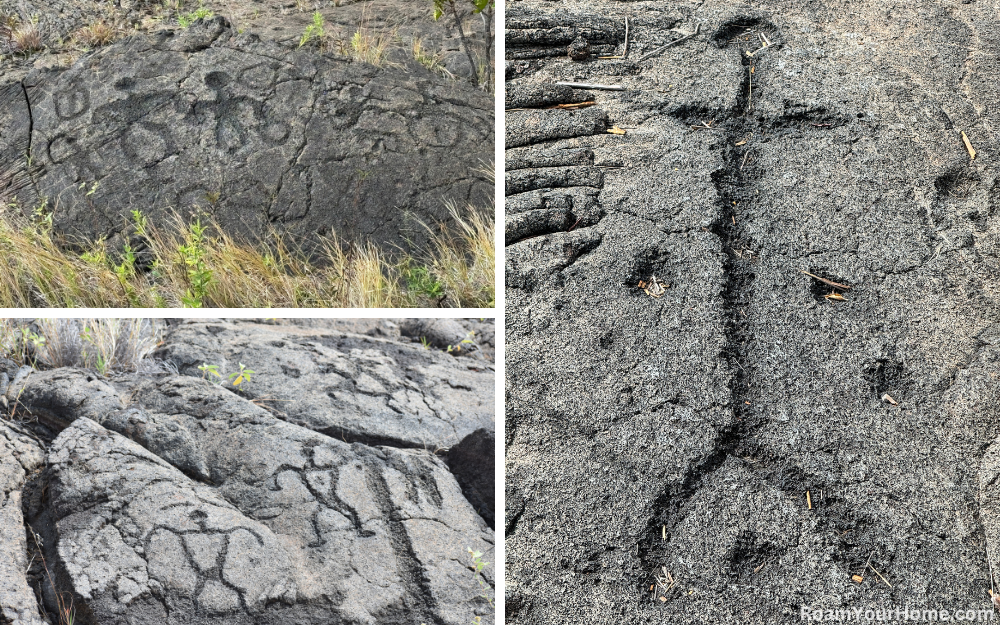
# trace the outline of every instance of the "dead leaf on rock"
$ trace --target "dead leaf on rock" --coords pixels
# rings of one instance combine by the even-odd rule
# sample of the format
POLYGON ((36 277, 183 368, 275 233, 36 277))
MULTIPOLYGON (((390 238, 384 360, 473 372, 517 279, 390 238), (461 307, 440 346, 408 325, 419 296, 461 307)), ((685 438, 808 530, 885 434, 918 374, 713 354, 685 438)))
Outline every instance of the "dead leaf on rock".
POLYGON ((662 297, 669 286, 653 275, 648 282, 646 281, 640 280, 638 284, 639 288, 642 288, 647 295, 656 298, 662 297))

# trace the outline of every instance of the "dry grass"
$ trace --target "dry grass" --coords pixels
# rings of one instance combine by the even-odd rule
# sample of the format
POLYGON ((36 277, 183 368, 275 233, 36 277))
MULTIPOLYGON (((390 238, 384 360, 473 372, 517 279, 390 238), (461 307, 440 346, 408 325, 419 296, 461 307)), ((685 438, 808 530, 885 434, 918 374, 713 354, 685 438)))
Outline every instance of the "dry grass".
POLYGON ((4 40, 3 47, 13 54, 27 54, 41 50, 44 45, 41 31, 36 20, 25 20, 18 22, 14 20, 7 20, 0 31, 0 35, 4 40))
POLYGON ((47 367, 78 367, 96 370, 102 374, 138 371, 150 363, 149 358, 160 342, 160 329, 153 321, 138 319, 37 319, 30 322, 26 320, 0 319, 0 356, 13 360, 19 364, 40 365, 47 367))
POLYGON ((138 212, 135 230, 148 247, 144 264, 130 248, 112 254, 102 241, 81 252, 69 250, 52 232, 48 218, 16 222, 9 218, 0 219, 0 307, 285 307, 415 307, 438 306, 490 307, 494 305, 493 221, 469 206, 466 216, 452 206, 452 213, 460 219, 457 232, 437 227, 426 257, 390 257, 371 244, 346 246, 335 238, 322 239, 320 252, 309 257, 300 250, 292 249, 277 232, 268 233, 265 243, 251 244, 231 237, 212 224, 183 223, 178 217, 159 227, 148 226, 138 212))
POLYGON ((158 327, 148 320, 136 319, 37 319, 36 323, 45 342, 38 351, 40 361, 50 367, 60 367, 73 366, 93 369, 101 373, 138 371, 156 348, 160 339, 158 327))
POLYGON ((107 45, 116 39, 117 35, 116 29, 109 25, 103 21, 98 21, 78 30, 74 35, 74 39, 85 46, 93 48, 107 45))
POLYGON ((445 76, 454 79, 454 75, 443 66, 443 54, 439 52, 435 53, 430 51, 424 47, 423 40, 419 37, 414 37, 411 43, 411 53, 414 59, 429 70, 440 73, 445 76))
POLYGON ((440 230, 433 234, 430 269, 433 274, 439 277, 445 296, 443 303, 451 307, 481 307, 484 301, 489 302, 490 307, 494 306, 495 294, 494 278, 495 274, 495 252, 494 237, 495 229, 493 220, 482 213, 470 210, 464 217, 456 206, 450 205, 449 210, 459 227, 459 231, 440 230))
POLYGON ((362 24, 348 42, 340 41, 338 45, 338 52, 355 60, 378 66, 386 65, 386 55, 390 46, 396 38, 397 30, 379 31, 368 27, 362 24))

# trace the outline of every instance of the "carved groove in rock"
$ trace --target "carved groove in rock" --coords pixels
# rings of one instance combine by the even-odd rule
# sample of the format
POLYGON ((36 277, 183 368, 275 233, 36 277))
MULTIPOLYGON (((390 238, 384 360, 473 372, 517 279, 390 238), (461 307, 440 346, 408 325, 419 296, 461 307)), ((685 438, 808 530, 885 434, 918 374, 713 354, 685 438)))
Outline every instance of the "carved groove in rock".
MULTIPOLYGON (((241 394, 194 376, 169 374, 119 376, 110 380, 76 368, 31 372, 2 389, 26 424, 0 425, 0 478, 6 477, 0 509, 11 532, 0 532, 0 551, 11 554, 18 573, 0 587, 6 617, 17 623, 38 623, 33 592, 23 583, 29 549, 38 563, 43 555, 59 591, 76 605, 77 623, 113 623, 127 617, 145 622, 178 618, 191 623, 413 623, 464 625, 476 617, 493 624, 493 610, 482 596, 496 583, 491 566, 482 572, 485 591, 477 581, 467 547, 482 552, 485 561, 493 562, 493 532, 469 501, 443 458, 431 450, 348 443, 282 420, 241 394), (58 435, 45 448, 13 428, 58 435), (40 534, 41 552, 23 542, 27 526, 40 534)), ((271 341, 293 344, 312 334, 363 344, 373 337, 317 328, 266 325, 271 341)), ((424 366, 453 367, 451 381, 459 381, 465 360, 435 351, 410 364, 411 375, 424 366)), ((57 609, 39 564, 28 575, 51 613, 57 609)), ((176 325, 164 344, 181 343, 197 324, 176 325)), ((262 366, 246 386, 283 375, 262 366)), ((207 323, 222 345, 228 326, 207 323)), ((382 373, 393 372, 400 364, 382 357, 382 373)), ((296 349, 304 356, 319 343, 303 342, 296 349)), ((241 323, 245 341, 257 324, 241 323)), ((395 344, 401 351, 409 346, 400 338, 395 344)), ((387 350, 392 341, 375 341, 387 350)))
POLYGON ((344 241, 370 240, 388 250, 395 246, 423 248, 429 239, 425 224, 451 223, 446 202, 488 207, 493 187, 480 168, 492 162, 493 98, 471 86, 436 76, 420 67, 383 68, 302 49, 294 50, 234 32, 220 17, 182 30, 138 35, 99 50, 67 70, 30 73, 19 85, 7 85, 0 93, 3 108, 13 112, 0 117, 0 153, 16 184, 0 177, 0 193, 15 193, 26 214, 47 197, 56 231, 74 241, 93 241, 129 233, 129 210, 138 209, 159 224, 173 211, 187 218, 200 213, 210 214, 228 232, 255 241, 273 227, 306 244, 334 231, 344 241))
POLYGON ((987 104, 998 92, 985 78, 997 67, 995 15, 971 4, 945 10, 928 2, 909 6, 848 2, 670 3, 520 3, 510 29, 577 28, 593 14, 629 18, 631 49, 626 59, 548 57, 507 60, 508 106, 507 151, 509 192, 538 181, 550 186, 507 196, 506 609, 511 623, 724 622, 801 623, 800 608, 988 606, 989 554, 996 571, 998 392, 1000 225, 994 215, 997 172, 982 154, 997 155, 997 114, 987 104), (603 168, 603 184, 592 194, 602 217, 580 233, 562 231, 561 215, 541 199, 592 166, 603 168), (624 86, 622 91, 556 92, 555 81, 624 86), (929 41, 961 46, 934 60, 909 54, 929 41), (542 209, 527 234, 519 237, 521 214, 542 209), (598 119, 627 131, 617 136, 580 120, 598 119), (655 276, 667 286, 658 298, 641 289, 655 276), (852 581, 869 559, 889 584, 867 569, 862 584, 852 581), (972 162, 958 131, 964 130, 980 155, 972 162), (594 100, 589 108, 541 109, 594 100), (920 582, 933 568, 935 583, 920 582))

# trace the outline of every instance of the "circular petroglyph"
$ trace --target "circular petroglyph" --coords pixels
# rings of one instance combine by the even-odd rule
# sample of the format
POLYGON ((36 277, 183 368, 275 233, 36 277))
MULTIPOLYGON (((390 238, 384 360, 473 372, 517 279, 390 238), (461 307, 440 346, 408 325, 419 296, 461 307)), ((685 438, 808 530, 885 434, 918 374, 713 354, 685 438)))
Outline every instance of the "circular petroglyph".
POLYGON ((56 164, 63 163, 79 153, 80 149, 76 138, 65 135, 59 135, 50 140, 48 147, 48 154, 51 161, 56 164))
POLYGON ((229 74, 219 71, 214 71, 207 74, 204 80, 206 85, 213 90, 217 90, 222 88, 231 82, 231 78, 229 74))
POLYGON ((89 93, 83 89, 71 89, 66 91, 60 92, 54 95, 56 113, 60 119, 67 120, 80 116, 90 108, 89 93))
POLYGON ((272 67, 266 64, 261 64, 243 70, 238 77, 238 81, 243 85, 253 90, 257 91, 275 86, 276 78, 276 70, 272 67))
POLYGON ((161 160, 166 156, 167 152, 166 128, 158 125, 150 124, 146 124, 139 126, 133 126, 127 130, 122 139, 121 145, 124 152, 140 166, 148 166, 161 160))
POLYGON ((286 141, 290 133, 290 126, 283 122, 271 122, 262 127, 261 135, 265 141, 273 145, 281 144, 286 141))

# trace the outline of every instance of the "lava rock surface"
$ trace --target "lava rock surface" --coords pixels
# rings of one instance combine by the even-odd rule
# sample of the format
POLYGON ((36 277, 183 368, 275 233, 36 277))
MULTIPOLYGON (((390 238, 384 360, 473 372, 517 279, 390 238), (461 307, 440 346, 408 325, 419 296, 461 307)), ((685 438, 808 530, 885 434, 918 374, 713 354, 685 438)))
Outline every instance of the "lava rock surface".
POLYGON ((990 570, 1000 562, 996 473, 1000 407, 1000 208, 997 14, 991 3, 875 2, 565 2, 511 2, 506 17, 506 116, 506 611, 508 623, 801 623, 802 610, 867 608, 989 609, 990 570), (591 42, 591 57, 574 62, 567 47, 581 37, 591 42), (565 90, 556 81, 622 88, 565 90), (971 160, 962 132, 978 154, 971 160))
POLYGON ((26 216, 46 199, 55 231, 72 243, 124 240, 132 231, 130 212, 138 209, 154 224, 165 225, 174 212, 186 221, 208 215, 225 231, 243 240, 262 240, 274 228, 311 252, 320 235, 335 235, 342 241, 370 241, 386 250, 424 250, 432 226, 454 223, 446 203, 489 207, 494 189, 482 167, 492 162, 494 140, 493 97, 468 84, 445 78, 414 62, 404 67, 379 67, 305 47, 295 48, 236 31, 218 16, 183 29, 144 32, 85 55, 69 68, 36 69, 19 81, 0 86, 0 197, 15 198, 26 216))
MULTIPOLYGON (((494 562, 494 533, 449 468, 446 450, 346 441, 294 423, 309 411, 300 408, 294 418, 264 405, 281 404, 274 395, 255 397, 245 391, 273 376, 292 382, 292 374, 264 366, 238 387, 171 371, 174 362, 163 359, 159 371, 108 377, 70 367, 33 371, 8 384, 5 395, 16 418, 0 422, 0 599, 6 621, 20 625, 52 622, 61 602, 74 605, 76 622, 85 624, 176 622, 206 624, 237 623, 415 623, 465 625, 477 617, 492 625, 493 609, 486 598, 495 582, 491 565, 477 578, 470 550, 481 552, 484 561, 494 562)), ((305 362, 321 343, 304 341, 315 329, 292 324, 260 324, 274 343, 284 334, 286 358, 295 344, 305 362)), ((422 361, 398 362, 380 353, 379 372, 399 375, 449 363, 464 372, 464 360, 436 351, 422 361)), ((161 348, 165 355, 173 343, 184 344, 195 326, 173 322, 161 348)), ((372 373, 363 368, 325 373, 331 380, 368 379, 372 373)), ((389 340, 339 332, 338 340, 370 341, 387 351, 389 340)), ((218 330, 216 350, 225 340, 225 324, 205 320, 201 326, 218 330)), ((368 361, 375 356, 360 349, 340 356, 345 361, 368 361)), ((347 324, 389 331, 393 324, 347 324)), ((252 322, 242 323, 242 335, 254 339, 252 322)), ((305 392, 288 385, 283 398, 305 392)), ((322 389, 322 374, 309 379, 322 389)), ((401 338, 399 348, 412 347, 401 338)))

